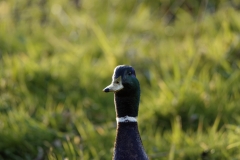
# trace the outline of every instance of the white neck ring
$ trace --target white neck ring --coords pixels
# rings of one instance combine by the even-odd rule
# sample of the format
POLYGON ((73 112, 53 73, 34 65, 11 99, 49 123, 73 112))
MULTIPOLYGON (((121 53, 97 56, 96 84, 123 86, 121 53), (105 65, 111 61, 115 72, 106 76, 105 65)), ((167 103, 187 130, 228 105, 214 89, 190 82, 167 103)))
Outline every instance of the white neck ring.
POLYGON ((134 117, 126 116, 124 117, 117 117, 116 119, 117 123, 122 122, 126 122, 124 123, 129 122, 137 122, 137 117, 134 117))

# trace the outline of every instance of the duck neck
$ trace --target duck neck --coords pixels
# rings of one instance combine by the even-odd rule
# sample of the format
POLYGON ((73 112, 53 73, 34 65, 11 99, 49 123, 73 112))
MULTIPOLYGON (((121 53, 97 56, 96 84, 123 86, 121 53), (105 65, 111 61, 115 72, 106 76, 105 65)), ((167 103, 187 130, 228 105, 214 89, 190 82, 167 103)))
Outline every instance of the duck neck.
POLYGON ((125 94, 127 93, 116 92, 114 95, 114 100, 116 113, 116 117, 118 118, 127 116, 132 117, 136 117, 138 116, 138 112, 140 97, 140 90, 139 90, 133 94, 129 92, 129 93, 125 94))

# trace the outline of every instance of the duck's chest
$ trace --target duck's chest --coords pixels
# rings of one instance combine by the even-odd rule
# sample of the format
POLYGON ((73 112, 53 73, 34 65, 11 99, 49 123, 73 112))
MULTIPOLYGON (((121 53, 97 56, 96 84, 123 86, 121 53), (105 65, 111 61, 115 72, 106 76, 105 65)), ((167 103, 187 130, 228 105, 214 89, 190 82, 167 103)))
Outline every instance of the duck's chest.
POLYGON ((143 148, 141 139, 139 133, 138 129, 137 122, 130 122, 126 123, 119 123, 118 126, 116 139, 115 144, 114 154, 113 159, 116 160, 146 160, 148 159, 146 154, 143 148))

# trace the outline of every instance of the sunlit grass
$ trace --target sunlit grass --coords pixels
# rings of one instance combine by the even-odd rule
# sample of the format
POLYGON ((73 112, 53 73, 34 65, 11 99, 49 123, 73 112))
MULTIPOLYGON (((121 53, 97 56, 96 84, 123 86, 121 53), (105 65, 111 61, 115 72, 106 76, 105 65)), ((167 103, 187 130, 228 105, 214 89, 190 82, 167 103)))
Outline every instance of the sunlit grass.
POLYGON ((120 1, 82 1, 80 6, 74 1, 50 1, 34 3, 9 0, 0 2, 0 134, 0 159, 39 159, 74 159, 111 159, 113 150, 116 125, 113 95, 103 93, 102 89, 111 82, 112 72, 116 65, 123 64, 130 64, 136 69, 136 73, 141 85, 141 100, 138 120, 141 135, 145 149, 151 159, 184 159, 240 159, 240 134, 239 130, 240 114, 239 106, 240 102, 240 41, 239 37, 240 25, 239 17, 240 12, 223 1, 213 13, 208 7, 201 4, 191 12, 182 4, 166 2, 159 6, 154 2, 144 2, 131 1, 124 3, 120 1), (168 12, 163 10, 170 4, 168 12))

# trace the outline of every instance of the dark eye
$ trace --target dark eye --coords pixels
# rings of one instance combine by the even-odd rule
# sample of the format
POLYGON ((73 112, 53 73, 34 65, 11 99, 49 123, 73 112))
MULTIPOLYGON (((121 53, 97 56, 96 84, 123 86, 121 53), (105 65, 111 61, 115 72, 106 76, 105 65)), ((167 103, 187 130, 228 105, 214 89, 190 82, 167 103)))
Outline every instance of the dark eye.
POLYGON ((128 75, 132 75, 132 74, 131 70, 129 73, 128 71, 128 75))

